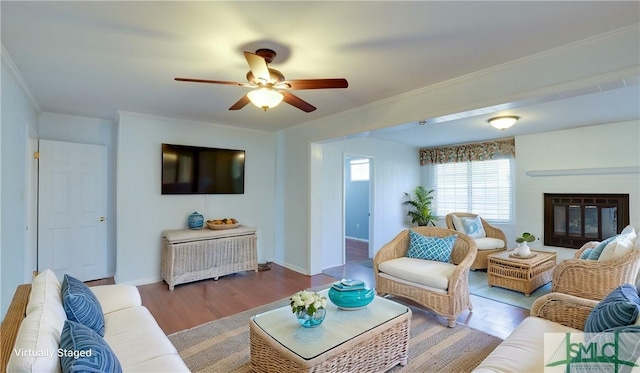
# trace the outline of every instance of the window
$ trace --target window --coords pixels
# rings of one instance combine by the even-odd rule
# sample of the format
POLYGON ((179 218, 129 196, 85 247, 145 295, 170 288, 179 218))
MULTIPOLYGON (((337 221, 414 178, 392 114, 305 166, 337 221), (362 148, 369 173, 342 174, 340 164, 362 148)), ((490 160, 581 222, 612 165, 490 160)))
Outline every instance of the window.
POLYGON ((350 159, 350 181, 369 181, 369 159, 363 159, 350 159))
POLYGON ((487 220, 504 223, 511 222, 512 218, 512 158, 483 161, 475 161, 431 164, 431 188, 435 190, 434 204, 436 215, 443 216, 456 211, 478 214, 487 220))

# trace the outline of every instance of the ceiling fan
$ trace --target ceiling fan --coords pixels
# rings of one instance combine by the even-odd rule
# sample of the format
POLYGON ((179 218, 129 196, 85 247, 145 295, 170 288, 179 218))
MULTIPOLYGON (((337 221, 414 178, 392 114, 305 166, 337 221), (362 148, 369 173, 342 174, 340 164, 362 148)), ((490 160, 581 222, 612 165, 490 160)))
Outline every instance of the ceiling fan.
POLYGON ((175 78, 176 81, 231 85, 235 85, 254 89, 244 96, 229 108, 229 110, 239 110, 250 102, 266 111, 283 101, 305 112, 312 112, 317 108, 292 93, 289 90, 323 89, 332 88, 348 88, 348 81, 342 78, 330 79, 315 79, 285 80, 284 76, 280 71, 268 67, 277 54, 271 49, 259 49, 254 53, 245 51, 244 55, 249 65, 250 69, 246 76, 248 83, 187 78, 175 78))

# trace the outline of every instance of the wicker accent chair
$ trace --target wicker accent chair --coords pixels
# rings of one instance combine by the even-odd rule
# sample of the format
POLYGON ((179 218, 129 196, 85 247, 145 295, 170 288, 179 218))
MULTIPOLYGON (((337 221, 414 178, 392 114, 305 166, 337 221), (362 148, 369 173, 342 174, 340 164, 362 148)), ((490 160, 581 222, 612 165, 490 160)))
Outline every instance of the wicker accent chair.
POLYGON ((448 278, 447 289, 436 289, 382 273, 379 268, 381 263, 398 258, 405 257, 409 247, 409 230, 404 230, 379 250, 374 257, 374 273, 377 293, 381 296, 389 294, 408 298, 429 309, 447 318, 449 327, 455 327, 457 316, 465 309, 472 309, 469 293, 468 282, 469 269, 474 260, 477 250, 474 241, 467 236, 456 231, 438 227, 414 227, 413 231, 427 237, 445 237, 453 235, 458 235, 451 254, 451 261, 456 267, 448 278))
MULTIPOLYGON (((484 240, 478 241, 474 240, 478 249, 478 252, 474 261, 471 267, 471 270, 484 269, 488 269, 488 255, 500 252, 506 250, 506 237, 503 231, 487 222, 481 217, 482 224, 486 234, 487 238, 497 239, 503 241, 503 245, 498 248, 499 244, 490 244, 487 245, 482 242, 484 240)), ((465 212, 455 212, 446 215, 445 221, 448 229, 456 230, 453 220, 454 215, 461 218, 469 217, 474 218, 479 215, 465 212)))
POLYGON ((552 292, 558 292, 594 300, 602 300, 615 288, 623 284, 636 284, 636 279, 640 266, 640 250, 636 249, 625 255, 602 261, 579 259, 581 254, 587 249, 595 246, 600 242, 593 241, 585 243, 574 255, 574 259, 564 260, 555 267, 552 278, 552 292))

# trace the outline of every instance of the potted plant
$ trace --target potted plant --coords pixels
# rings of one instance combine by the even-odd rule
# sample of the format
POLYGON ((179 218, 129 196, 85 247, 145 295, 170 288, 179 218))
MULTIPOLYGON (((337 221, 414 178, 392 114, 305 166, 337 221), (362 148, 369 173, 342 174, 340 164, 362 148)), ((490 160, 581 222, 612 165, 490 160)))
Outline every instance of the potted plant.
POLYGON ((426 226, 430 224, 435 225, 434 222, 439 220, 434 214, 431 208, 431 204, 433 197, 431 194, 434 190, 428 190, 423 186, 419 185, 415 189, 412 196, 408 193, 404 193, 408 200, 403 202, 403 205, 409 205, 409 210, 407 216, 411 217, 411 222, 420 226, 426 226))
POLYGON ((517 237, 515 241, 517 242, 518 246, 516 249, 516 254, 520 256, 529 256, 531 253, 530 249, 528 245, 529 242, 534 242, 536 237, 528 232, 524 232, 521 236, 522 237, 517 237))

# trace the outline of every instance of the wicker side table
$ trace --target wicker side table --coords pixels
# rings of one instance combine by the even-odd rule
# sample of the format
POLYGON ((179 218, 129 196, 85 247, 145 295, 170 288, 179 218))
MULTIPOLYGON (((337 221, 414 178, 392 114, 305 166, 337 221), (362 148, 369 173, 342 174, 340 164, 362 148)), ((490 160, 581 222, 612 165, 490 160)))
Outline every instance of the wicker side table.
POLYGON ((489 286, 497 286, 521 292, 528 296, 539 287, 551 281, 554 267, 555 267, 557 254, 554 252, 532 251, 538 253, 535 257, 527 259, 515 258, 509 256, 514 251, 507 251, 489 255, 488 260, 487 278, 489 286))

